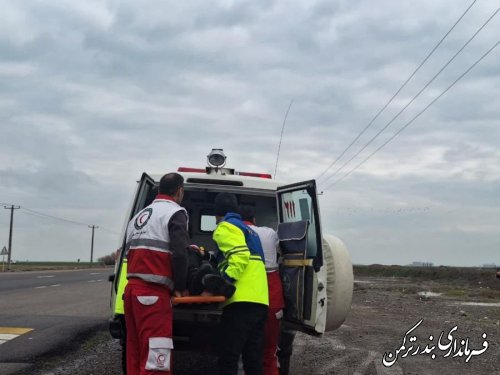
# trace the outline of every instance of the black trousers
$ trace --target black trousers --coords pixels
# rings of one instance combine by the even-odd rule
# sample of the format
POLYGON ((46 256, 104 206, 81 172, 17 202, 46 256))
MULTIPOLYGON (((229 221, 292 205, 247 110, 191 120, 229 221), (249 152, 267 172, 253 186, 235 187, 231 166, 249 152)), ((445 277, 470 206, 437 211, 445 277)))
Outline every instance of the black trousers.
POLYGON ((218 345, 219 353, 219 370, 221 375, 236 375, 238 370, 238 362, 241 354, 245 375, 263 375, 263 364, 264 330, 268 307, 265 305, 247 302, 235 302, 225 307, 224 307, 220 325, 220 332, 218 345))
POLYGON ((290 361, 292 355, 293 349, 293 344, 295 337, 296 332, 282 325, 280 333, 279 343, 277 355, 279 360, 280 367, 279 368, 279 375, 289 375, 290 361))
POLYGON ((188 249, 188 267, 187 284, 189 291, 191 295, 198 295, 202 293, 204 289, 202 282, 203 277, 207 274, 218 274, 216 265, 212 264, 209 256, 204 256, 197 251, 192 249, 188 249))

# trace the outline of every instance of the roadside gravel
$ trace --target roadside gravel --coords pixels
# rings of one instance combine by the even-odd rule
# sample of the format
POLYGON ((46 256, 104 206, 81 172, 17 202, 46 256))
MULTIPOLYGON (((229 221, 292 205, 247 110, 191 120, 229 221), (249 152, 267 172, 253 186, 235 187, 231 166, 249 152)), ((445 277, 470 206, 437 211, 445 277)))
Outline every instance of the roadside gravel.
MULTIPOLYGON (((475 374, 500 375, 500 284, 486 288, 480 284, 458 287, 452 282, 416 281, 410 279, 381 277, 361 277, 356 280, 352 309, 344 325, 336 331, 324 335, 320 338, 297 334, 291 365, 291 373, 295 375, 341 374, 346 375, 383 375, 421 374, 436 375, 475 374), (470 338, 470 349, 480 350, 484 342, 482 334, 487 334, 488 348, 484 353, 472 357, 467 364, 463 356, 445 357, 443 352, 436 350, 436 359, 427 354, 399 358, 392 367, 385 367, 382 362, 384 354, 399 349, 406 332, 422 319, 422 323, 414 332, 423 348, 429 341, 429 336, 433 336, 434 343, 442 330, 446 336, 455 325, 455 338, 470 338)), ((45 375, 120 375, 120 347, 117 341, 110 339, 108 332, 101 332, 82 343, 80 350, 57 358, 47 359, 37 368, 22 374, 45 375)), ((174 358, 174 374, 213 375, 217 374, 215 357, 191 352, 176 352, 174 358)))

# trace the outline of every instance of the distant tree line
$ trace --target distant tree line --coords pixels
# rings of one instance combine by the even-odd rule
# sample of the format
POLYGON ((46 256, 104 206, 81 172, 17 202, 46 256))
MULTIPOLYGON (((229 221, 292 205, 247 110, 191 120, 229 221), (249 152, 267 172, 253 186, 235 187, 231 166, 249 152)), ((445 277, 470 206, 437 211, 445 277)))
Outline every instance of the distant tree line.
POLYGON ((102 257, 98 258, 98 262, 103 264, 106 265, 114 265, 115 263, 116 255, 114 251, 112 254, 106 255, 102 257))

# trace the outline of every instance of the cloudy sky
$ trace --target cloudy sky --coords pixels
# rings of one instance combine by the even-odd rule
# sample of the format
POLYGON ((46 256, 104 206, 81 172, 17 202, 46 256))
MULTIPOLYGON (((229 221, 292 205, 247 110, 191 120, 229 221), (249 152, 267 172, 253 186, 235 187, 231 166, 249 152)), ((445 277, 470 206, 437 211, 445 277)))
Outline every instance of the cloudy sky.
MULTIPOLYGON (((500 6, 497 1, 477 0, 446 39, 385 110, 338 161, 334 161, 363 130, 470 5, 472 0, 332 1, 142 1, 0 0, 0 202, 25 207, 15 212, 13 260, 88 260, 91 230, 85 224, 96 224, 95 258, 112 252, 120 242, 118 237, 137 179, 144 170, 159 174, 183 166, 203 167, 210 148, 223 148, 228 156, 228 166, 243 170, 273 173, 284 115, 292 100, 281 147, 277 179, 286 183, 319 177, 323 230, 345 240, 354 263, 407 264, 417 260, 449 265, 477 265, 500 262, 500 46, 488 55, 460 81, 380 151, 373 153, 427 106, 499 40, 500 15, 495 16, 432 83, 370 144, 353 158, 417 94, 500 6), (72 220, 83 225, 42 217, 36 212, 72 220)), ((0 246, 8 244, 9 210, 0 211, 0 246)))

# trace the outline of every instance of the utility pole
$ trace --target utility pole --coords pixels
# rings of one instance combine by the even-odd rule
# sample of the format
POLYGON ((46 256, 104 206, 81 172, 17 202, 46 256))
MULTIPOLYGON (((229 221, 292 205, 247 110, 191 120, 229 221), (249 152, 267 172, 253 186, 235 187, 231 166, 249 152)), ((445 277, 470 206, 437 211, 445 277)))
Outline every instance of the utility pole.
POLYGON ((10 270, 11 258, 12 246, 12 242, 13 222, 13 214, 15 209, 20 209, 20 206, 11 205, 10 207, 8 206, 4 206, 4 209, 9 209, 11 210, 10 219, 9 241, 8 248, 7 270, 10 270))
POLYGON ((94 230, 100 227, 96 226, 97 225, 89 225, 88 227, 92 229, 91 244, 91 248, 90 263, 90 267, 92 267, 93 261, 93 257, 94 239, 94 230))

